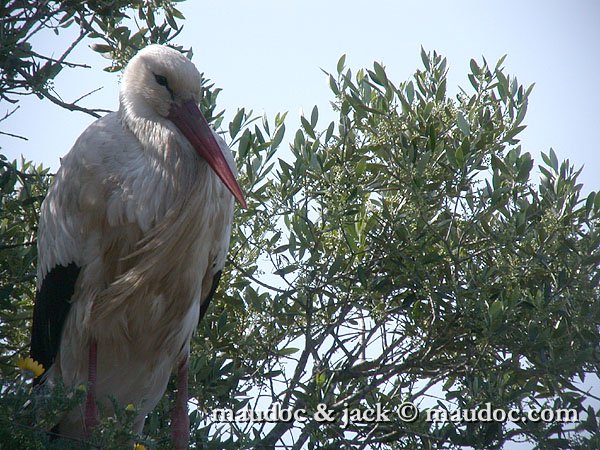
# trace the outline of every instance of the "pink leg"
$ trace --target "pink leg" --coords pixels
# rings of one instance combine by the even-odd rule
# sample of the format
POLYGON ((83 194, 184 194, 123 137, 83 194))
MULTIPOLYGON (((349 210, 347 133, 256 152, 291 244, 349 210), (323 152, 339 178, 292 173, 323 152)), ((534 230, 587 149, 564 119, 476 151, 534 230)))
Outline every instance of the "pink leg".
POLYGON ((190 426, 188 412, 188 371, 189 365, 188 356, 182 362, 178 371, 176 404, 172 414, 172 441, 174 450, 187 450, 189 444, 190 426))
POLYGON ((89 437, 92 428, 93 428, 98 424, 99 416, 96 401, 96 391, 97 369, 97 342, 92 341, 89 348, 88 377, 88 388, 85 409, 84 423, 86 436, 89 437))

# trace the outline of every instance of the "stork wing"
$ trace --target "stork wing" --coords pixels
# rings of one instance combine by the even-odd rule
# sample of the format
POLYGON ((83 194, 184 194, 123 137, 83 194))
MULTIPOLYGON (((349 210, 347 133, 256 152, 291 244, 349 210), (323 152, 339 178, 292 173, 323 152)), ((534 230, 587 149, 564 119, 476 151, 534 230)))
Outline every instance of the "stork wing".
POLYGON ((212 281, 212 285, 208 294, 201 304, 200 308, 199 317, 199 322, 203 318, 214 295, 218 287, 222 272, 220 269, 219 271, 214 274, 212 281))
POLYGON ((70 302, 75 288, 75 284, 81 268, 73 263, 66 266, 55 266, 46 276, 42 282, 41 288, 37 294, 34 309, 30 356, 36 361, 42 364, 46 370, 50 367, 56 357, 59 348, 63 325, 71 306, 70 302))
MULTIPOLYGON (((122 141, 128 137, 117 134, 120 127, 114 112, 93 123, 78 139, 69 153, 65 156, 42 205, 37 239, 38 243, 37 294, 34 308, 30 354, 32 358, 42 364, 46 372, 54 362, 60 349, 62 330, 71 309, 71 302, 76 300, 76 285, 78 278, 84 274, 86 268, 100 257, 99 237, 111 218, 107 211, 109 204, 107 189, 111 187, 107 178, 106 161, 112 162, 106 155, 108 149, 127 144, 122 141)), ((114 208, 112 220, 118 222, 123 213, 119 208, 114 208)))

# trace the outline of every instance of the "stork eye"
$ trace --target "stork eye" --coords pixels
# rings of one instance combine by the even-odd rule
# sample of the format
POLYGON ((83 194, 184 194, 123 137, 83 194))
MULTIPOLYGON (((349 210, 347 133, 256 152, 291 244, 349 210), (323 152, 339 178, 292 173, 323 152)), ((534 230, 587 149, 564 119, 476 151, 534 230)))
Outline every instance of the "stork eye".
POLYGON ((166 87, 168 90, 168 85, 167 78, 161 75, 157 75, 155 74, 154 76, 157 83, 162 86, 166 87))

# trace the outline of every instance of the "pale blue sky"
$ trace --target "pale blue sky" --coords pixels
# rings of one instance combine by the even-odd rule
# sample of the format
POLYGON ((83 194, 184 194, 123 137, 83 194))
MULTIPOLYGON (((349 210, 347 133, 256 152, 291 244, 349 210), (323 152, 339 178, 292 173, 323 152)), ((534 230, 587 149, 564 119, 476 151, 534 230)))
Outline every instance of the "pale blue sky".
MULTIPOLYGON (((406 80, 420 64, 419 47, 437 51, 447 57, 450 68, 449 81, 450 92, 456 92, 456 85, 470 87, 466 77, 470 58, 485 56, 490 64, 506 53, 505 68, 524 84, 536 83, 530 103, 521 145, 539 161, 539 152, 554 147, 560 159, 568 158, 578 166, 586 164, 582 178, 585 191, 598 190, 600 163, 596 155, 597 128, 600 121, 598 82, 600 78, 600 2, 593 1, 408 1, 271 1, 184 2, 179 5, 186 18, 184 30, 177 42, 194 48, 196 65, 223 90, 218 104, 230 117, 241 105, 272 117, 278 111, 289 111, 287 126, 292 133, 297 127, 300 108, 309 112, 315 104, 319 106, 322 127, 335 117, 329 109, 330 94, 321 69, 333 71, 340 54, 347 53, 347 65, 355 70, 379 61, 387 67, 389 77, 396 82, 406 80)), ((59 157, 68 151, 75 139, 93 119, 82 114, 63 111, 46 101, 39 101, 32 97, 21 102, 22 109, 1 125, 1 129, 29 137, 28 143, 0 136, 1 151, 12 158, 22 155, 56 168, 59 157)), ((101 72, 105 60, 83 45, 74 55, 73 60, 92 64, 92 70, 62 73, 55 86, 65 99, 72 100, 95 87, 104 86, 103 90, 86 99, 86 105, 117 109, 118 75, 101 72)), ((46 35, 39 50, 61 51, 61 39, 46 35)), ((1 104, 3 114, 9 105, 1 104)))

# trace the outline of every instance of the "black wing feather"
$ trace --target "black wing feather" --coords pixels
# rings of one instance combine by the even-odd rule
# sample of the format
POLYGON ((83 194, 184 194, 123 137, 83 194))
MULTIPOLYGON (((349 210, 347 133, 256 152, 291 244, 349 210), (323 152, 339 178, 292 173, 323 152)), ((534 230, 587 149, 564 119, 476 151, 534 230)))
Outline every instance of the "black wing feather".
POLYGON ((40 289, 36 296, 34 308, 30 354, 33 359, 43 365, 46 370, 53 364, 59 349, 63 326, 71 306, 71 301, 80 269, 76 264, 72 263, 66 266, 56 266, 45 276, 40 289))
POLYGON ((222 271, 217 271, 213 277, 211 289, 208 295, 204 301, 201 305, 199 315, 199 322, 203 318, 207 310, 211 300, 213 298, 218 286, 221 277, 222 271))

